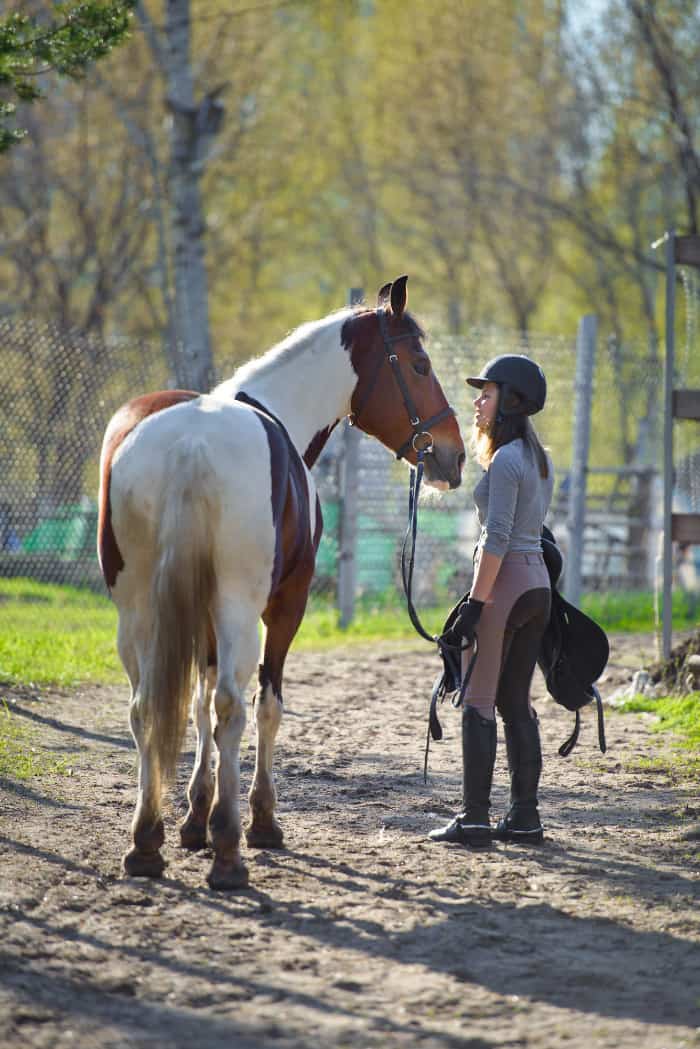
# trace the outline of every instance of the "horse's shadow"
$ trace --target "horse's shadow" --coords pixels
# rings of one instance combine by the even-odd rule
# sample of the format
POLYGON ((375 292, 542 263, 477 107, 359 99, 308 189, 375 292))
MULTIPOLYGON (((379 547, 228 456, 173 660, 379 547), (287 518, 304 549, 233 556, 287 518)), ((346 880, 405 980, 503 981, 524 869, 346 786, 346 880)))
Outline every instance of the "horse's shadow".
POLYGON ((82 739, 107 744, 112 747, 117 747, 130 750, 134 749, 133 741, 126 731, 119 735, 112 735, 93 731, 77 725, 71 724, 61 719, 41 714, 13 702, 11 710, 12 714, 23 718, 27 720, 50 728, 56 731, 82 739))
MULTIPOLYGON (((340 864, 288 850, 264 861, 284 872, 290 869, 316 879, 321 885, 366 894, 368 878, 374 883, 376 896, 410 899, 420 888, 420 906, 439 919, 406 931, 389 932, 381 920, 357 918, 346 912, 339 923, 322 904, 274 902, 272 910, 260 919, 274 925, 303 924, 304 935, 315 937, 325 945, 359 950, 393 963, 422 965, 505 996, 512 996, 617 1019, 694 1026, 700 1021, 697 992, 700 981, 700 959, 695 942, 664 931, 641 931, 606 916, 583 917, 545 902, 504 903, 464 896, 457 890, 435 888, 427 894, 421 881, 359 871, 347 863, 340 864), (640 979, 649 990, 643 997, 635 990, 640 979), (348 943, 348 927, 354 932, 348 943)), ((637 864, 617 857, 586 854, 584 848, 571 852, 561 848, 541 850, 543 872, 563 860, 572 875, 582 871, 594 880, 611 882, 618 894, 634 895, 642 871, 637 864)), ((697 892, 693 880, 669 872, 654 893, 668 898, 697 892)), ((214 893, 201 900, 208 908, 227 908, 214 893)))
MULTIPOLYGON (((543 902, 513 904, 467 896, 458 888, 428 886, 419 878, 394 877, 387 870, 369 873, 348 862, 338 863, 295 850, 256 853, 256 865, 275 868, 281 880, 287 872, 318 882, 319 892, 308 892, 306 900, 286 901, 254 888, 230 896, 202 888, 196 894, 196 903, 219 921, 253 920, 268 928, 282 928, 329 947, 358 952, 388 965, 419 965, 451 977, 460 984, 486 988, 495 994, 599 1016, 658 1024, 693 1026, 698 1025, 697 988, 700 977, 700 964, 695 943, 664 931, 640 931, 607 917, 582 917, 543 902), (361 896, 412 899, 420 889, 419 905, 431 918, 430 922, 393 931, 379 918, 353 916, 353 907, 323 893, 330 886, 361 896), (646 990, 643 996, 635 989, 641 980, 646 990)), ((105 951, 219 984, 232 980, 230 972, 193 954, 185 959, 157 949, 113 942, 78 928, 53 927, 50 921, 30 913, 21 917, 44 933, 74 939, 105 951)), ((641 871, 635 863, 604 855, 545 848, 536 854, 543 871, 564 860, 574 873, 587 860, 586 872, 597 869, 600 877, 612 879, 617 889, 633 892, 641 871)), ((236 975, 236 986, 248 995, 274 994, 322 1012, 344 1012, 318 996, 236 975)), ((193 902, 192 886, 177 878, 165 878, 162 883, 123 881, 155 900, 163 886, 193 902)), ((693 881, 674 874, 663 884, 669 895, 693 892, 693 881)), ((57 854, 23 845, 23 851, 77 871, 77 867, 57 854)), ((388 1031, 411 1030, 393 1020, 388 1031)))

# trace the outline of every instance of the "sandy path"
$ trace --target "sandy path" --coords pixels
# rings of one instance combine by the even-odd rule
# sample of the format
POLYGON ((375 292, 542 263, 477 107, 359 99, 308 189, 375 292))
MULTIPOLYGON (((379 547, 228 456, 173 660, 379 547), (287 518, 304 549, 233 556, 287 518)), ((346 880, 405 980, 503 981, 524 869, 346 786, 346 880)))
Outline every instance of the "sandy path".
MULTIPOLYGON (((426 701, 437 663, 428 649, 377 647, 290 657, 277 766, 280 813, 289 846, 279 853, 247 851, 252 888, 231 896, 211 892, 204 883, 210 856, 181 852, 175 831, 192 754, 190 741, 167 824, 166 876, 159 884, 119 877, 119 858, 126 845, 134 794, 134 755, 126 727, 126 688, 61 693, 1 690, 19 716, 35 726, 38 742, 71 755, 72 775, 18 784, 2 780, 0 922, 0 1044, 4 1047, 239 1047, 509 1046, 656 1049, 700 1045, 700 961, 698 903, 698 785, 668 767, 669 738, 650 733, 650 717, 607 713, 608 755, 596 750, 593 710, 585 710, 581 744, 566 761, 555 752, 571 729, 571 717, 550 701, 539 702, 545 759, 541 806, 548 838, 539 850, 500 845, 484 853, 428 843, 424 834, 460 804, 458 714, 442 710, 445 741, 432 747, 428 785, 422 779, 426 701)), ((606 690, 650 657, 648 638, 615 639, 606 690)), ((505 747, 500 743, 493 810, 506 801, 505 747)), ((243 752, 243 787, 249 784, 254 750, 248 743, 243 752)))

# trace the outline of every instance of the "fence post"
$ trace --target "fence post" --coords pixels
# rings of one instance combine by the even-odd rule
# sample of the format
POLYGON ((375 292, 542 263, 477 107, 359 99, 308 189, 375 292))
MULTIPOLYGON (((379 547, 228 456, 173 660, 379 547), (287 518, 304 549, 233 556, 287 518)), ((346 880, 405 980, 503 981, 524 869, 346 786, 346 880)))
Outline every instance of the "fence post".
MULTIPOLYGON (((337 603, 340 614, 340 629, 346 629, 354 617, 356 591, 357 565, 356 561, 357 539, 360 432, 346 421, 344 426, 340 475, 339 524, 339 553, 337 587, 337 603)), ((360 288, 350 288, 347 304, 351 306, 363 301, 365 292, 360 288)))
POLYGON ((581 597, 587 475, 590 441, 592 395, 597 331, 597 316, 590 314, 581 318, 577 334, 573 445, 568 514, 567 518, 568 552, 564 583, 564 597, 574 605, 578 605, 581 597))
POLYGON ((675 229, 670 229, 666 235, 666 305, 665 328, 664 397, 664 461, 662 579, 662 656, 665 661, 670 657, 672 639, 672 584, 673 576, 672 517, 674 477, 673 430, 673 395, 675 362, 675 229))

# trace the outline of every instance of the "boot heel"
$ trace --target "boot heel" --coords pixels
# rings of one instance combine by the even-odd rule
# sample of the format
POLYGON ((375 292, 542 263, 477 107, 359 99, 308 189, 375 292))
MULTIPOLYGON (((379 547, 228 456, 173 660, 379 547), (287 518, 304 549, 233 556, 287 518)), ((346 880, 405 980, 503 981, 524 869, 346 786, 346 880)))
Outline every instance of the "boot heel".
POLYGON ((537 718, 526 718, 504 723, 507 753, 511 782, 511 804, 507 813, 499 821, 493 835, 496 840, 522 844, 542 844, 544 837, 537 806, 537 795, 542 766, 542 759, 537 718))
POLYGON ((492 829, 488 822, 471 822, 468 815, 464 814, 456 817, 447 825, 429 832, 428 836, 432 841, 454 843, 476 848, 485 848, 492 845, 492 829))
POLYGON ((540 822, 539 815, 536 807, 531 807, 524 811, 512 806, 509 811, 498 823, 493 833, 493 838, 500 841, 523 844, 541 844, 544 839, 543 829, 540 822))

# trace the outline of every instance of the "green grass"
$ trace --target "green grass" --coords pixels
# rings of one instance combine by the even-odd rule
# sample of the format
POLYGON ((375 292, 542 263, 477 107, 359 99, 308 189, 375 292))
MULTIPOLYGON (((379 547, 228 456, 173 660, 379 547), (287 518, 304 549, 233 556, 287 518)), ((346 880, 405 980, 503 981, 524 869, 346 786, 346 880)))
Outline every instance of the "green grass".
MULTIPOLYGON (((116 649, 117 612, 108 598, 68 587, 47 585, 21 579, 0 580, 0 681, 19 684, 72 686, 81 683, 120 683, 126 680, 116 649)), ((423 643, 413 629, 404 604, 393 590, 388 594, 359 598, 355 618, 346 631, 339 628, 339 614, 328 597, 312 596, 307 612, 294 644, 295 651, 383 641, 423 643)), ((651 594, 586 595, 582 607, 609 632, 653 630, 653 602, 651 594)), ((455 597, 450 595, 439 608, 420 608, 421 619, 429 633, 438 633, 455 597)), ((674 628, 694 625, 691 603, 686 595, 674 594, 674 628)))
MULTIPOLYGON (((0 681, 17 684, 73 686, 82 683, 121 683, 126 678, 116 650, 117 614, 115 606, 106 598, 73 588, 41 584, 31 580, 0 580, 0 681)), ((380 640, 408 640, 417 639, 404 608, 387 598, 358 601, 356 618, 345 632, 338 625, 338 613, 327 600, 314 597, 310 602, 304 621, 294 643, 295 650, 327 648, 380 640)), ((427 628, 434 633, 440 629, 445 615, 444 608, 420 611, 427 628)))
POLYGON ((0 681, 37 685, 51 684, 69 686, 82 682, 107 683, 125 680, 116 651, 116 610, 109 600, 86 591, 60 586, 46 585, 23 579, 0 580, 0 681))
MULTIPOLYGON (((349 644, 376 641, 415 641, 420 644, 421 640, 410 622, 405 604, 397 602, 396 594, 360 598, 356 604, 354 619, 344 631, 339 626, 339 611, 332 606, 328 598, 312 596, 306 614, 294 643, 294 649, 306 649, 343 646, 349 644)), ((420 608, 419 613, 421 622, 429 633, 434 634, 440 631, 450 608, 445 606, 438 608, 420 608)))
MULTIPOLYGON (((655 629, 654 596, 650 590, 640 592, 611 592, 602 594, 594 593, 584 595, 581 604, 582 610, 596 621, 608 632, 650 632, 655 629)), ((674 629, 690 628, 697 625, 700 609, 697 598, 687 592, 675 591, 672 596, 672 612, 674 629)))
POLYGON ((655 715, 659 719, 653 726, 656 731, 671 731, 679 737, 678 746, 700 752, 700 692, 694 692, 684 697, 665 697, 656 699, 642 696, 632 697, 617 708, 623 711, 632 713, 647 712, 655 715))
POLYGON ((70 774, 70 758, 65 756, 58 759, 38 744, 36 730, 19 720, 10 710, 7 703, 3 701, 0 704, 0 777, 8 777, 14 780, 24 780, 48 774, 70 774))
POLYGON ((618 708, 624 712, 635 713, 647 712, 656 716, 658 720, 652 726, 654 731, 672 733, 676 737, 673 742, 674 756, 664 752, 645 758, 638 758, 631 767, 640 772, 649 771, 661 771, 671 776, 679 774, 700 780, 700 693, 695 692, 683 697, 663 697, 655 699, 641 696, 632 697, 618 708))

